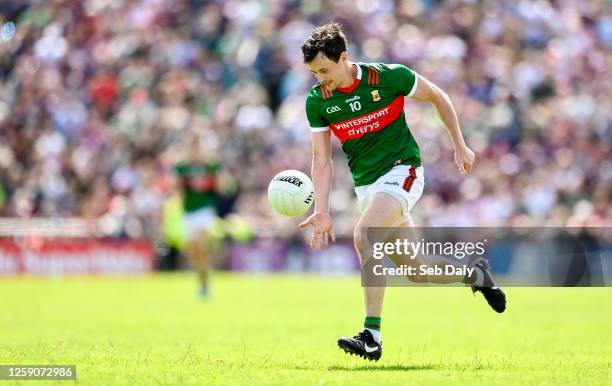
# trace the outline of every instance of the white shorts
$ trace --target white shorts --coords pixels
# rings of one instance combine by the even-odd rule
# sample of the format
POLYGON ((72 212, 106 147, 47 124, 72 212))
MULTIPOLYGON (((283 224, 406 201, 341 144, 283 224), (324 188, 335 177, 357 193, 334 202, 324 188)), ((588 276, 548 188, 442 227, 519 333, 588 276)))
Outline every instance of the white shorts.
POLYGON ((209 229, 214 222, 216 218, 216 214, 214 208, 203 208, 193 212, 185 212, 183 219, 183 223, 185 234, 188 240, 193 240, 201 236, 203 231, 209 229))
POLYGON ((413 207, 422 195, 425 184, 423 167, 417 167, 410 165, 397 165, 384 175, 380 177, 372 184, 356 187, 357 203, 359 208, 362 212, 367 209, 376 193, 383 192, 395 197, 401 205, 402 211, 402 222, 406 219, 413 207))

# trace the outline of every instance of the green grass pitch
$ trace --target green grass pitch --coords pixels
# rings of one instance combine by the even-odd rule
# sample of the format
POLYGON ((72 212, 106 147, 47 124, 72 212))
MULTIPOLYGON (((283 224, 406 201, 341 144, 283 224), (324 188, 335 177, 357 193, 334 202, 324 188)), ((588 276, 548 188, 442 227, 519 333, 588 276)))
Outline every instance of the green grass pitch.
MULTIPOLYGON (((612 288, 508 288, 509 307, 505 314, 499 315, 490 310, 480 295, 473 297, 466 288, 390 288, 387 293, 382 326, 384 349, 382 360, 376 363, 345 354, 335 346, 338 336, 357 333, 363 321, 362 294, 357 277, 324 278, 308 276, 270 275, 256 276, 219 274, 215 276, 210 300, 202 301, 198 298, 194 274, 173 274, 128 278, 0 278, 0 364, 76 364, 79 385, 380 385, 508 385, 612 384, 612 288)), ((67 384, 75 381, 0 381, 4 384, 67 384)))

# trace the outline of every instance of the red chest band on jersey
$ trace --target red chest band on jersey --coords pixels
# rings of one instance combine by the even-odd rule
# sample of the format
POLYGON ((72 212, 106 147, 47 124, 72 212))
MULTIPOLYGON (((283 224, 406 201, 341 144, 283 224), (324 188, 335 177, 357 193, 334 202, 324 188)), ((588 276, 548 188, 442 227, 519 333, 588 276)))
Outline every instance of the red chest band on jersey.
POLYGON ((359 138, 366 134, 379 131, 383 129, 398 118, 403 110, 404 104, 404 97, 399 95, 391 104, 366 114, 340 122, 330 123, 330 127, 335 136, 342 142, 346 142, 347 140, 359 138))

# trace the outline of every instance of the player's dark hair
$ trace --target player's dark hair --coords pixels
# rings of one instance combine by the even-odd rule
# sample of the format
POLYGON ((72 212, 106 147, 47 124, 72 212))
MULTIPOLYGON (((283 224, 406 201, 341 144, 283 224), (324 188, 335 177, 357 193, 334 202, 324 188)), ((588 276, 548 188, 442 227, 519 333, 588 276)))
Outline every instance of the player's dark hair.
POLYGON ((342 53, 347 50, 347 40, 340 23, 330 23, 325 25, 319 26, 314 29, 309 38, 305 41, 301 47, 304 59, 304 63, 310 63, 320 51, 329 59, 337 63, 342 53))

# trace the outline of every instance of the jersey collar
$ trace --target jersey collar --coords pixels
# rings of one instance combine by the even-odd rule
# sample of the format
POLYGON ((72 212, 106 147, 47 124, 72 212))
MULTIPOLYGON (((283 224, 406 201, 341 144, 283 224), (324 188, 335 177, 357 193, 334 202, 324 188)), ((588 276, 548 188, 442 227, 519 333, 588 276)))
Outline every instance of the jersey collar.
POLYGON ((340 87, 337 87, 337 90, 343 93, 352 93, 359 84, 362 76, 362 70, 360 65, 356 63, 351 63, 351 64, 356 66, 357 68, 357 74, 356 78, 352 84, 348 87, 344 88, 340 87))

